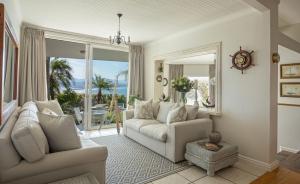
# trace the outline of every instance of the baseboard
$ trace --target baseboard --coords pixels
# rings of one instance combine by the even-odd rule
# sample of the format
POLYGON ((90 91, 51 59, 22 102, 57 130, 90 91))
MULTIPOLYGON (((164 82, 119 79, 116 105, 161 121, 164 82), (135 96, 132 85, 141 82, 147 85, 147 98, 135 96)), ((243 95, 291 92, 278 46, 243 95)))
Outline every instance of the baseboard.
POLYGON ((296 153, 300 151, 300 150, 295 149, 281 146, 279 147, 280 151, 288 151, 286 152, 296 153))
POLYGON ((276 160, 271 163, 261 162, 263 161, 256 160, 252 158, 239 154, 239 156, 238 156, 240 161, 242 161, 247 164, 251 165, 255 167, 261 168, 263 170, 268 171, 272 171, 278 167, 279 166, 279 162, 276 160))

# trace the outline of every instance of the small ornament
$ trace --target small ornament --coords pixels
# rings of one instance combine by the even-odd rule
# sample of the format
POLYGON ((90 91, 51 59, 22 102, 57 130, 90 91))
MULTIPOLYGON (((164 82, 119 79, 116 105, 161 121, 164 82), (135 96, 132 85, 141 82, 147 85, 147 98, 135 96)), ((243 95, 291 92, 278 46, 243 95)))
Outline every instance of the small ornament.
POLYGON ((229 56, 232 57, 232 67, 230 68, 235 68, 242 71, 242 75, 243 73, 243 71, 247 69, 251 66, 254 66, 254 64, 252 64, 252 59, 251 55, 254 51, 249 52, 244 50, 243 51, 241 46, 240 48, 241 49, 234 54, 229 56))
POLYGON ((273 63, 279 63, 280 61, 280 55, 277 53, 273 53, 272 58, 273 63))

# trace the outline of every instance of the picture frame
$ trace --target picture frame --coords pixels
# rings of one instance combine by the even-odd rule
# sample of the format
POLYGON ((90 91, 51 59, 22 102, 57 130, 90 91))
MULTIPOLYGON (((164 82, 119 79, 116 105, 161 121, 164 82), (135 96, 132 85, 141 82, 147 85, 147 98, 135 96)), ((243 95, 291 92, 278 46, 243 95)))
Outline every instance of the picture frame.
POLYGON ((291 79, 300 78, 300 63, 292 63, 288 64, 284 64, 280 65, 280 75, 281 79, 291 79))
POLYGON ((280 95, 281 97, 285 97, 300 98, 300 82, 283 82, 281 83, 280 84, 280 95))

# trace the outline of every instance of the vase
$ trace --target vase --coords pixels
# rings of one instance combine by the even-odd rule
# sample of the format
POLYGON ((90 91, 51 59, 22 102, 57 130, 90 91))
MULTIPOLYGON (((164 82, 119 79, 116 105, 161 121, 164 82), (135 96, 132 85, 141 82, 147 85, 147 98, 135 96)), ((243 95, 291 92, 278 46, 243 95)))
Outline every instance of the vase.
POLYGON ((209 142, 211 143, 218 144, 222 139, 221 133, 216 131, 212 132, 209 136, 209 142))
POLYGON ((188 103, 187 102, 186 96, 186 92, 180 92, 180 102, 184 104, 188 103))

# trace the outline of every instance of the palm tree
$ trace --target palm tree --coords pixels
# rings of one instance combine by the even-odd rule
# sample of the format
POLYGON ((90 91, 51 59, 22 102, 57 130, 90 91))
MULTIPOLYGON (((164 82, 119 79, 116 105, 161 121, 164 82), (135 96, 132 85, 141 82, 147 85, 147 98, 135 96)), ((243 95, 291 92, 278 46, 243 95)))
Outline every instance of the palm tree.
POLYGON ((51 72, 50 70, 49 81, 49 85, 50 83, 49 90, 50 98, 53 99, 59 94, 60 94, 60 84, 67 89, 70 89, 71 83, 71 82, 73 78, 72 73, 71 75, 72 68, 67 61, 63 59, 55 58, 55 59, 51 61, 50 66, 51 72))
POLYGON ((101 77, 101 75, 95 75, 95 77, 94 77, 92 82, 93 86, 98 88, 97 98, 96 99, 98 104, 101 104, 103 101, 102 93, 102 89, 105 89, 110 90, 112 87, 112 83, 108 80, 104 78, 101 77))

